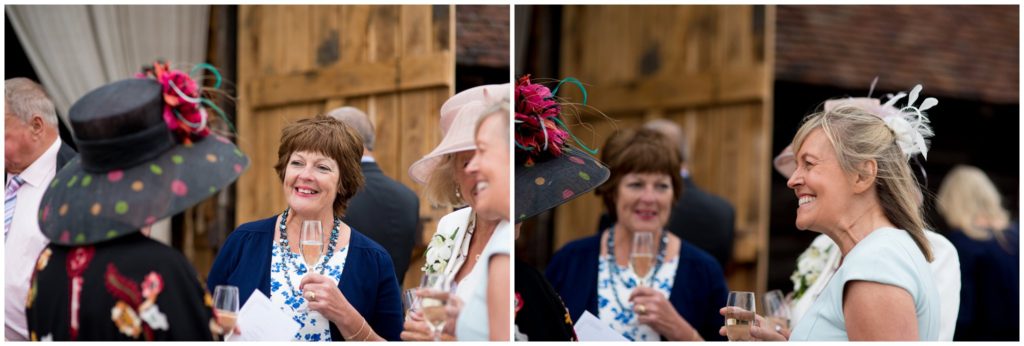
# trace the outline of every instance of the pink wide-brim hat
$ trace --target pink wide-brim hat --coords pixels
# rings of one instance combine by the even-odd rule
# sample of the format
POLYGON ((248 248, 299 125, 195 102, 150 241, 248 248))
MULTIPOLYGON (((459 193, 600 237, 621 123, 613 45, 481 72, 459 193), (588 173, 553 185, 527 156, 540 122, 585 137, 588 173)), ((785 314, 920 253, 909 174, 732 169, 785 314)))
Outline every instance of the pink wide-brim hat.
POLYGON ((465 90, 449 98, 442 106, 440 110, 440 123, 443 138, 436 148, 409 167, 408 174, 416 183, 425 184, 430 174, 436 167, 444 155, 458 152, 476 150, 474 134, 477 121, 484 115, 485 108, 493 102, 509 97, 511 90, 511 83, 500 84, 482 85, 465 90))
MULTIPOLYGON (((899 110, 891 106, 887 107, 882 105, 879 99, 864 97, 856 98, 833 99, 825 101, 823 109, 827 111, 843 106, 856 106, 884 119, 891 116, 900 114, 899 110)), ((773 165, 776 171, 788 179, 796 170, 795 154, 791 144, 776 156, 773 161, 773 165)))

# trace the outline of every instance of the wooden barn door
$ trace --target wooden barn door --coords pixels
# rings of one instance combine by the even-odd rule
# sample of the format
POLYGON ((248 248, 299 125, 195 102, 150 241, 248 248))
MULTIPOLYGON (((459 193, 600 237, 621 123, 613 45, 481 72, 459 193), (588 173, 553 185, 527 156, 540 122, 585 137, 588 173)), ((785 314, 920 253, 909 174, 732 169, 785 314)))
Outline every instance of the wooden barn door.
MULTIPOLYGON (((680 124, 686 133, 690 150, 688 166, 696 185, 728 200, 736 209, 736 232, 733 265, 726 268, 730 289, 765 291, 767 275, 767 244, 771 163, 771 110, 773 50, 772 8, 764 6, 565 6, 562 25, 561 77, 575 77, 586 83, 590 105, 616 120, 610 121, 585 108, 581 108, 583 120, 593 126, 593 130, 576 125, 572 130, 589 144, 599 147, 617 128, 636 127, 653 118, 667 118, 680 124)), ((594 234, 603 205, 594 194, 589 194, 559 208, 555 215, 555 249, 574 239, 594 234)), ((582 98, 572 87, 563 87, 559 94, 577 102, 582 98)))
MULTIPOLYGON (((375 159, 386 175, 401 182, 421 195, 421 187, 407 176, 407 168, 440 142, 439 108, 454 92, 454 5, 418 6, 254 6, 240 6, 238 45, 238 140, 240 147, 252 160, 252 166, 239 180, 236 220, 239 224, 279 214, 286 206, 280 181, 274 170, 281 130, 288 123, 323 113, 340 106, 353 106, 364 110, 376 127, 375 159)), ((434 209, 421 197, 421 218, 425 230, 435 230, 437 218, 446 211, 434 209)))

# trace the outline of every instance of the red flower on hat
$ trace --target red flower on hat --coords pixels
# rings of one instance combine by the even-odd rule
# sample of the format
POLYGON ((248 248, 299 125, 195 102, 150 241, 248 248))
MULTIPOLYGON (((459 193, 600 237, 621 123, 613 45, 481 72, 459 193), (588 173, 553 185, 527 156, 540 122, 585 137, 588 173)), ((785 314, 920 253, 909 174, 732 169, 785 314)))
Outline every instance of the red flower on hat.
POLYGON ((515 119, 516 123, 515 139, 517 144, 517 148, 526 152, 529 157, 537 157, 545 153, 555 157, 561 156, 564 143, 569 134, 557 125, 556 119, 561 113, 561 107, 556 101, 549 88, 543 85, 530 83, 530 75, 525 75, 520 78, 515 87, 516 109, 515 119))
POLYGON ((190 141, 206 137, 210 133, 205 120, 207 115, 200 105, 201 96, 198 84, 187 74, 179 70, 171 70, 167 62, 157 61, 151 68, 147 66, 142 73, 136 75, 140 78, 153 78, 161 84, 164 103, 163 119, 179 141, 190 141))

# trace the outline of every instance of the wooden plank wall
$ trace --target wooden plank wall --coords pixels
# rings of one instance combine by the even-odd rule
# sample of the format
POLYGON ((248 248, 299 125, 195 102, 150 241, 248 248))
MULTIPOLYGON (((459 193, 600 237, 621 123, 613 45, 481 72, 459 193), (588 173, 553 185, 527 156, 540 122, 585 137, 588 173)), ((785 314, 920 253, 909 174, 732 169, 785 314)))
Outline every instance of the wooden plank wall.
MULTIPOLYGON (((444 101, 454 93, 454 77, 455 5, 417 6, 326 6, 304 5, 299 6, 241 6, 239 10, 238 77, 239 94, 238 109, 239 147, 252 159, 252 167, 239 179, 236 221, 240 224, 280 213, 286 206, 280 181, 274 170, 281 129, 288 123, 347 105, 364 109, 375 125, 377 134, 375 157, 385 174, 401 182, 421 195, 422 187, 407 176, 407 168, 440 142, 439 110, 444 101)), ((424 230, 434 230, 438 218, 447 211, 434 209, 421 197, 421 218, 424 230)))
MULTIPOLYGON (((771 170, 772 20, 773 7, 758 6, 566 6, 563 13, 561 77, 575 77, 586 83, 590 105, 616 120, 611 121, 584 107, 581 118, 593 128, 576 126, 571 129, 591 146, 599 146, 618 128, 634 127, 654 118, 666 118, 678 122, 687 134, 690 151, 689 169, 695 182, 704 189, 728 200, 736 209, 736 236, 733 265, 726 268, 730 289, 764 291, 766 287, 769 184, 771 170)), ((559 208, 555 215, 555 249, 570 241, 594 234, 603 205, 597 196, 589 194, 559 208)), ((571 87, 563 86, 560 96, 579 102, 581 95, 571 87)))

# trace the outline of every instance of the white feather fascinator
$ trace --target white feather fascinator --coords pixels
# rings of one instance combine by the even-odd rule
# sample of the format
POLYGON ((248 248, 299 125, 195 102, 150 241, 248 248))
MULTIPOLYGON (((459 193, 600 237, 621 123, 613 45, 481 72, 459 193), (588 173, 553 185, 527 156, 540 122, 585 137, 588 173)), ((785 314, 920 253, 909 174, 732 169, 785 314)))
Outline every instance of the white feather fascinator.
MULTIPOLYGON (((865 97, 834 99, 825 101, 823 110, 828 111, 844 106, 854 106, 865 110, 880 117, 894 133, 897 144, 908 159, 919 153, 926 159, 929 148, 929 140, 934 134, 929 124, 930 122, 924 111, 932 108, 938 104, 938 100, 932 96, 923 100, 920 105, 915 106, 923 87, 918 83, 910 92, 906 105, 897 107, 896 103, 908 96, 905 92, 886 95, 888 99, 883 105, 879 98, 865 97)), ((789 145, 772 161, 777 171, 788 178, 793 172, 796 166, 793 149, 789 145)), ((877 81, 877 77, 871 87, 872 92, 877 81)))

